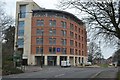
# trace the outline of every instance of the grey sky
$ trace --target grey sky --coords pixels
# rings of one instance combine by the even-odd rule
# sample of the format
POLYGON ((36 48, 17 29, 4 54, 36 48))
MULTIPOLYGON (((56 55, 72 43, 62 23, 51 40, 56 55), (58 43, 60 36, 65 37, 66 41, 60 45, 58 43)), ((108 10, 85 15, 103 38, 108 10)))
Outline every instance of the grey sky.
MULTIPOLYGON (((56 5, 59 0, 32 0, 34 1, 40 6, 47 9, 57 9, 56 6, 56 5)), ((16 2, 17 1, 22 1, 20 0, 5 0, 3 1, 7 3, 6 4, 5 9, 7 14, 14 17, 15 19, 16 2)), ((105 58, 106 58, 110 57, 113 53, 115 49, 115 48, 112 47, 112 48, 104 46, 101 46, 102 50, 102 52, 105 58)), ((65 10, 71 13, 73 13, 73 14, 78 16, 78 14, 76 12, 78 11, 74 10, 65 10)), ((79 16, 78 18, 80 18, 79 16)))

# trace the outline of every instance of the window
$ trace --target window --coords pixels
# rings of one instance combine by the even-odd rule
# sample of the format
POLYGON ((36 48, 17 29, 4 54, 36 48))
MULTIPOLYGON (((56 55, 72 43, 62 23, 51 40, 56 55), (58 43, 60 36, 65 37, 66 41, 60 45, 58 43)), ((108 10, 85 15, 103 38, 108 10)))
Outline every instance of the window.
POLYGON ((71 22, 70 25, 70 30, 74 30, 73 24, 71 22))
POLYGON ((61 43, 62 41, 62 45, 64 45, 65 47, 66 43, 66 39, 62 39, 61 43))
POLYGON ((62 37, 63 36, 67 36, 67 34, 66 30, 61 30, 62 37))
POLYGON ((77 26, 75 26, 75 30, 77 33, 77 26))
POLYGON ((83 35, 83 31, 82 29, 82 33, 83 35))
POLYGON ((70 40, 70 46, 74 46, 74 41, 72 40, 70 40))
POLYGON ((81 44, 79 42, 79 48, 81 48, 81 44))
POLYGON ((75 53, 77 56, 77 49, 75 49, 75 53))
POLYGON ((80 27, 79 29, 79 34, 80 32, 80 27))
POLYGON ((67 26, 66 22, 61 21, 61 26, 64 28, 68 27, 67 26))
POLYGON ((77 48, 77 41, 75 41, 75 45, 77 48))
POLYGON ((18 24, 19 29, 18 27, 19 30, 23 29, 24 30, 25 23, 23 22, 25 21, 19 21, 19 26, 18 24))
POLYGON ((24 36, 24 30, 18 30, 18 36, 24 36))
POLYGON ((82 36, 82 40, 83 42, 83 38, 82 36))
POLYGON ((25 18, 26 16, 26 5, 20 5, 20 16, 19 14, 20 18, 25 18))
POLYGON ((41 29, 37 29, 36 31, 36 35, 41 35, 42 36, 44 32, 45 31, 41 29))
POLYGON ((36 47, 36 54, 42 54, 43 52, 43 47, 36 47))
POLYGON ((70 31, 70 37, 74 38, 74 33, 70 31))
POLYGON ((36 23, 37 26, 44 26, 44 20, 37 20, 36 23))
POLYGON ((49 44, 52 45, 56 45, 56 38, 49 38, 49 44))
POLYGON ((79 41, 80 39, 80 34, 79 36, 79 41))
POLYGON ((50 27, 56 27, 56 20, 49 20, 49 23, 50 27))
POLYGON ((67 50, 66 48, 62 48, 62 54, 66 54, 67 50))
POLYGON ((18 43, 18 47, 23 47, 24 43, 24 39, 23 38, 19 38, 18 41, 17 45, 18 43))
POLYGON ((52 30, 51 28, 49 31, 49 35, 51 36, 55 36, 56 34, 56 30, 54 29, 52 30))
POLYGON ((36 43, 37 45, 42 44, 43 44, 43 38, 36 38, 36 43))
POLYGON ((51 48, 53 47, 49 47, 49 51, 51 54, 55 54, 56 52, 56 48, 55 47, 51 48))
POLYGON ((81 51, 79 49, 79 55, 81 55, 81 51))
POLYGON ((77 39, 77 34, 75 34, 75 39, 77 39))
POLYGON ((72 54, 74 54, 74 49, 70 48, 70 54, 74 55, 72 54))

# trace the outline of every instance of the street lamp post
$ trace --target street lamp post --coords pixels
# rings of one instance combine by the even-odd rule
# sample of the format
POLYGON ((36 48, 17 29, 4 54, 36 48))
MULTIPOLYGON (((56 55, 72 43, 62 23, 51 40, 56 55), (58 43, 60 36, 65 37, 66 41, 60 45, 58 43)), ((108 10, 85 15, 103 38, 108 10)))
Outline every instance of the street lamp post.
POLYGON ((41 68, 43 68, 43 47, 44 43, 43 45, 44 40, 43 39, 43 35, 44 31, 42 29, 42 49, 41 60, 41 68))

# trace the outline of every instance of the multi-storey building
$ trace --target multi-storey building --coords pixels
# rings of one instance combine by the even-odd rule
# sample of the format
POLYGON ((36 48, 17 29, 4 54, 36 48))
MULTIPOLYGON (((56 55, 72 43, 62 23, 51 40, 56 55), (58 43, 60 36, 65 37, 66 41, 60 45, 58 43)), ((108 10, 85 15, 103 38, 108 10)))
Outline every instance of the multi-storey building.
POLYGON ((18 51, 19 49, 23 55, 23 61, 27 63, 29 65, 41 65, 41 62, 42 61, 44 65, 60 65, 62 60, 69 60, 71 64, 72 65, 76 65, 80 63, 85 63, 87 60, 87 40, 86 29, 84 24, 82 21, 72 14, 67 12, 63 11, 48 9, 44 9, 39 7, 36 3, 32 2, 17 2, 16 13, 17 14, 16 17, 17 22, 16 25, 16 33, 15 46, 17 43, 18 47, 18 51))

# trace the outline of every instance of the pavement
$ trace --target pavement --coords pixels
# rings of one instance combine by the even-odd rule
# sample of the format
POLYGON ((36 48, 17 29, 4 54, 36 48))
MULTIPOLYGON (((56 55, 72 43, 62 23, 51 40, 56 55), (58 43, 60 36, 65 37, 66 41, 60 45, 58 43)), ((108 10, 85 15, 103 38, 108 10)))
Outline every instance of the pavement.
POLYGON ((36 72, 42 70, 41 66, 24 66, 26 67, 22 67, 24 68, 24 72, 27 73, 32 72, 36 72))
POLYGON ((115 80, 115 79, 117 76, 118 68, 109 68, 106 70, 104 70, 97 73, 94 77, 95 78, 111 78, 115 80))

